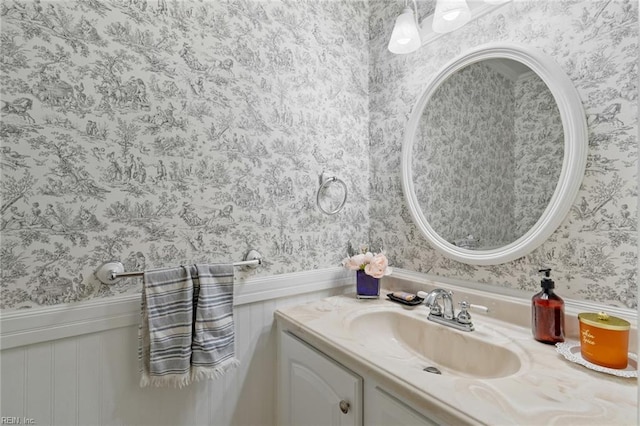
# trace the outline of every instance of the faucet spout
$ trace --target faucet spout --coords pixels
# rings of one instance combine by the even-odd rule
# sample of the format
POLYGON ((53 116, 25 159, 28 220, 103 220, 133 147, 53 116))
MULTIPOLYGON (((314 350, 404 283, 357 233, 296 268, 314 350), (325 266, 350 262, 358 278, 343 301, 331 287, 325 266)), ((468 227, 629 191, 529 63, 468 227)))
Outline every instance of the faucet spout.
POLYGON ((432 314, 435 315, 441 315, 444 319, 448 320, 452 320, 454 317, 454 312, 452 294, 454 294, 450 291, 442 289, 435 289, 428 294, 425 300, 425 304, 429 307, 432 314), (438 303, 438 299, 442 299, 442 309, 438 303))
POLYGON ((421 291, 417 292, 418 297, 423 298, 425 304, 429 309, 428 319, 434 322, 463 331, 473 331, 474 327, 471 320, 471 316, 468 311, 468 308, 473 307, 488 313, 488 308, 482 306, 469 304, 465 301, 461 302, 461 312, 456 316, 454 311, 453 302, 453 292, 443 289, 437 288, 428 293, 421 291), (439 302, 440 298, 442 301, 442 306, 439 302))

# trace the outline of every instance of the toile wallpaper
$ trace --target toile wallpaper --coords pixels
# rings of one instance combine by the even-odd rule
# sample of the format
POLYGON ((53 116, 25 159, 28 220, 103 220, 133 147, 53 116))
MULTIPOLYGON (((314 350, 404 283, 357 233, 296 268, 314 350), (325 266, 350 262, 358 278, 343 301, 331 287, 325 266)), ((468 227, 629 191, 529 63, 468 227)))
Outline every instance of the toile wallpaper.
POLYGON ((400 2, 379 0, 371 2, 370 66, 371 176, 370 222, 379 243, 384 244, 392 265, 403 268, 533 292, 539 288, 538 268, 551 267, 558 294, 564 297, 632 308, 637 306, 637 254, 638 58, 638 2, 630 0, 595 0, 521 1, 510 2, 456 31, 442 36, 410 55, 394 55, 387 51, 387 43, 395 18, 404 5, 400 2), (432 248, 413 224, 402 193, 401 182, 401 145, 405 127, 414 105, 431 78, 435 77, 444 64, 471 48, 487 43, 499 41, 523 44, 550 55, 565 71, 576 87, 583 102, 589 130, 588 163, 580 191, 569 215, 549 240, 529 255, 505 264, 486 267, 462 264, 442 256, 432 248))
POLYGON ((265 264, 252 274, 269 275, 334 266, 344 257, 348 241, 365 241, 368 228, 368 177, 368 54, 368 7, 364 1, 148 0, 4 0, 0 3, 1 95, 1 293, 0 309, 13 310, 141 291, 139 279, 126 279, 113 286, 102 286, 92 274, 104 261, 121 260, 128 271, 190 263, 239 261, 250 248, 260 250, 265 264), (321 172, 338 175, 348 186, 348 201, 340 214, 324 216, 315 205, 321 172))
MULTIPOLYGON (((0 139, 1 181, 0 309, 8 311, 140 291, 136 279, 101 287, 92 273, 105 260, 121 259, 128 271, 195 262, 238 261, 250 247, 262 251, 266 264, 251 274, 270 275, 337 265, 350 241, 385 248, 393 266, 532 291, 538 288, 537 269, 551 266, 561 296, 629 307, 637 305, 637 142, 638 19, 637 2, 630 0, 514 1, 405 57, 392 55, 385 49, 393 23, 405 2, 390 0, 228 0, 0 0, 0 139), (472 47, 497 40, 525 44, 551 55, 569 75, 583 99, 590 129, 588 166, 580 193, 562 227, 535 252, 514 262, 491 267, 475 267, 450 261, 433 250, 412 224, 402 193, 400 174, 401 140, 411 109, 426 84, 445 63, 472 47), (349 195, 344 210, 334 216, 322 215, 315 205, 318 177, 324 171, 346 181, 349 195)), ((432 0, 418 2, 421 18, 433 10, 432 0)))
POLYGON ((416 195, 422 210, 433 229, 449 242, 464 248, 490 248, 512 242, 515 225, 513 213, 514 199, 514 100, 514 84, 509 80, 485 64, 477 63, 466 67, 450 77, 434 92, 422 113, 413 151, 412 165, 416 195))
POLYGON ((517 163, 517 171, 514 183, 514 203, 513 214, 515 229, 512 241, 526 233, 534 225, 546 208, 555 190, 562 167, 564 152, 564 137, 561 116, 552 94, 537 74, 530 72, 517 79, 515 86, 515 131, 514 158, 517 163))

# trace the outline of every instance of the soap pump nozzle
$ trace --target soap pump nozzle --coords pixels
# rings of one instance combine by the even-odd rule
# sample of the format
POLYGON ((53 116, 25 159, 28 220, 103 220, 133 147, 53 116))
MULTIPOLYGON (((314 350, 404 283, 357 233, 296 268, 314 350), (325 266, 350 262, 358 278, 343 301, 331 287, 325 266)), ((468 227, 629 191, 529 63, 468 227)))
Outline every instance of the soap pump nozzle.
POLYGON ((538 271, 544 273, 544 277, 541 281, 541 287, 544 289, 551 289, 555 288, 555 284, 553 280, 550 279, 550 274, 551 270, 552 269, 549 268, 545 269, 541 269, 538 271))

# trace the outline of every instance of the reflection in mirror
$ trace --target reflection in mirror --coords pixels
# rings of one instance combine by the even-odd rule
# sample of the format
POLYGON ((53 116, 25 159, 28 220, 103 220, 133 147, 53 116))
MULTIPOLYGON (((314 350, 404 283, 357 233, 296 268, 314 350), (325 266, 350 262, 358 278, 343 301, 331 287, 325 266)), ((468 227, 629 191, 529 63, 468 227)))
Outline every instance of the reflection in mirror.
POLYGON ((539 219, 549 204, 558 183, 562 168, 564 153, 564 137, 561 116, 551 91, 538 75, 521 62, 503 58, 491 58, 470 64, 451 75, 433 92, 420 116, 411 153, 413 180, 417 202, 433 230, 448 242, 461 248, 475 250, 488 250, 511 244, 527 233, 539 219))

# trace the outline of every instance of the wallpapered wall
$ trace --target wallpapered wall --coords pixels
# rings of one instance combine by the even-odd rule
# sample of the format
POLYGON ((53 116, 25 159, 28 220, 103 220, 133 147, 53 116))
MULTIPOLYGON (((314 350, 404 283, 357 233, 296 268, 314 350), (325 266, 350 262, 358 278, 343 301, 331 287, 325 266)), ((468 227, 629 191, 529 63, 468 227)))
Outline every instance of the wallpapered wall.
POLYGON ((415 188, 420 207, 431 225, 447 241, 466 248, 497 246, 511 238, 514 227, 513 219, 514 151, 514 99, 513 86, 509 80, 485 64, 472 64, 454 75, 437 88, 424 108, 416 135, 412 161, 415 188), (491 119, 493 113, 497 119, 491 119))
POLYGON ((103 261, 122 259, 127 271, 189 263, 239 261, 251 247, 263 252, 265 263, 255 274, 267 275, 334 266, 344 257, 348 240, 365 241, 368 228, 368 190, 360 183, 368 180, 367 136, 368 132, 368 5, 361 1, 187 1, 143 0, 37 1, 9 0, 1 2, 1 129, 2 190, 1 307, 6 310, 60 303, 141 290, 139 279, 127 279, 112 287, 100 286, 92 274, 103 261), (325 216, 314 206, 319 174, 324 170, 347 182, 349 200, 340 215, 325 216))
POLYGON ((490 249, 512 243, 534 225, 547 206, 557 183, 563 160, 563 140, 561 118, 553 97, 545 83, 533 72, 506 61, 486 61, 470 65, 451 76, 436 89, 424 109, 415 138, 412 160, 413 179, 417 200, 432 228, 448 241, 461 247, 475 249, 490 249))
POLYGON ((634 308, 636 304, 637 280, 637 194, 636 175, 638 144, 637 138, 638 24, 637 2, 628 0, 572 1, 518 1, 509 3, 454 32, 441 37, 410 55, 398 56, 390 54, 386 48, 394 17, 403 7, 399 2, 371 1, 370 85, 371 149, 371 226, 383 242, 395 266, 534 292, 539 286, 538 268, 552 267, 558 293, 566 297, 634 308), (498 41, 523 44, 550 55, 566 72, 575 85, 582 99, 589 126, 589 148, 587 169, 579 194, 569 215, 550 239, 531 254, 515 261, 496 266, 478 267, 449 260, 432 249, 413 224, 402 195, 400 170, 403 133, 413 106, 428 83, 446 63, 472 47, 498 41))
MULTIPOLYGON (((517 1, 509 4, 407 56, 394 56, 385 49, 393 22, 405 3, 391 0, 351 1, 137 1, 1 1, 0 6, 1 85, 0 158, 2 162, 1 309, 8 310, 139 291, 139 282, 130 279, 110 288, 99 286, 91 273, 104 260, 122 259, 129 270, 201 261, 236 261, 252 246, 263 251, 267 264, 255 273, 267 275, 332 266, 342 258, 346 241, 365 241, 370 228, 372 245, 383 245, 395 266, 529 290, 537 288, 537 268, 551 266, 561 295, 629 307, 636 306, 636 204, 638 33, 637 2, 623 0, 517 1), (569 216, 549 241, 524 259, 492 267, 475 267, 448 260, 435 252, 413 226, 403 198, 400 177, 401 140, 411 108, 429 80, 447 62, 471 47, 494 41, 518 42, 549 53, 569 75, 582 97, 589 123, 589 162, 581 191, 569 216), (343 212, 328 218, 314 207, 318 176, 322 170, 339 175, 349 186, 349 200, 343 212)), ((421 17, 433 10, 431 1, 419 2, 421 17)))
POLYGON ((517 79, 515 86, 515 137, 514 156, 517 171, 514 183, 514 219, 515 229, 513 241, 526 233, 536 222, 545 209, 555 190, 562 167, 564 152, 564 137, 561 116, 552 94, 547 86, 536 73, 530 72, 517 79))

